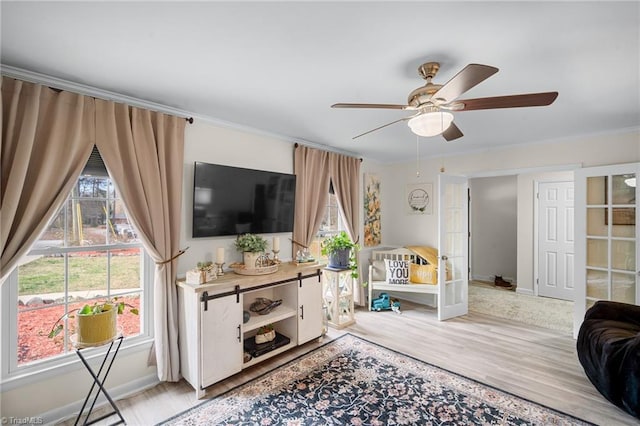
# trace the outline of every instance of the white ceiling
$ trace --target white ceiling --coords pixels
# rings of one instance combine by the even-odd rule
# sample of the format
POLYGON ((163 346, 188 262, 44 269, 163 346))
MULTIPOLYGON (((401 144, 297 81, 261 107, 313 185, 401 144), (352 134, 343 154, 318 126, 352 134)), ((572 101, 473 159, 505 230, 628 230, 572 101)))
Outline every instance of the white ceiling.
POLYGON ((559 96, 553 105, 546 107, 457 112, 454 121, 466 136, 450 143, 439 137, 420 139, 420 156, 440 156, 507 145, 554 140, 640 127, 640 2, 453 2, 210 2, 15 2, 1 1, 1 63, 7 65, 166 105, 200 117, 207 117, 298 140, 311 142, 385 162, 398 162, 416 158, 416 138, 403 121, 353 141, 353 136, 409 114, 405 111, 330 109, 335 102, 405 103, 408 93, 424 83, 416 71, 422 62, 439 61, 442 67, 434 82, 443 84, 470 62, 498 66, 499 72, 460 97, 471 98, 558 90, 559 96))

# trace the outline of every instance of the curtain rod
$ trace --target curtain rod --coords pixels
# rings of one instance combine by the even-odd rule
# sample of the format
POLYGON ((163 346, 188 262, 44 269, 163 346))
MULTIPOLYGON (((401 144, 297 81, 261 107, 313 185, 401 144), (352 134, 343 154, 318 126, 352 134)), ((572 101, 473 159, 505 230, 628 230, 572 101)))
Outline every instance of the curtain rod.
MULTIPOLYGON (((294 145, 294 148, 298 148, 300 145, 300 144, 296 142, 294 145)), ((324 149, 322 150, 330 152, 335 152, 337 151, 332 151, 324 149)), ((363 162, 363 158, 359 158, 360 162, 363 162)), ((323 149, 321 148, 317 148, 313 147, 316 149, 323 149)), ((343 154, 341 155, 345 155, 347 154, 343 154)))
POLYGON ((1 67, 1 74, 8 77, 33 83, 44 85, 54 90, 63 90, 95 98, 122 103, 137 107, 156 111, 179 117, 183 116, 188 123, 193 124, 194 120, 192 116, 184 117, 185 112, 180 110, 152 102, 143 100, 78 83, 71 82, 66 80, 2 64, 1 67))

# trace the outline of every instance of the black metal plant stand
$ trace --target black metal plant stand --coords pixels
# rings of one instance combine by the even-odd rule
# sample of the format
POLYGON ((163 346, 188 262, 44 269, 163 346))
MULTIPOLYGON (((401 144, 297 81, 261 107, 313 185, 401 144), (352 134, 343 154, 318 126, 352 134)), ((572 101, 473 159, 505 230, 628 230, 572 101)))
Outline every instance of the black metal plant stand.
POLYGON ((97 374, 93 370, 86 360, 81 351, 84 347, 76 347, 76 353, 86 368, 93 378, 93 382, 74 424, 90 425, 117 414, 120 419, 110 425, 126 424, 125 420, 120 411, 104 386, 104 384, 117 355, 124 337, 121 335, 110 342, 109 347, 105 354, 97 374), (96 402, 101 392, 102 392, 114 410, 98 418, 89 421, 92 412, 96 402), (80 422, 88 402, 92 395, 97 384, 98 389, 89 408, 83 423, 80 422), (106 369, 102 375, 105 365, 107 365, 106 369))

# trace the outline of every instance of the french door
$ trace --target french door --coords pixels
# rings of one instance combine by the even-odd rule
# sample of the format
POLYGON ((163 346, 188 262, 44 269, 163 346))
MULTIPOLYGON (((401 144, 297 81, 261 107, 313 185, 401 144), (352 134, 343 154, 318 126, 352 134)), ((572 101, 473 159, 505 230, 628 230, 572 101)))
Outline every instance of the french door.
POLYGON ((438 319, 443 320, 467 314, 468 310, 468 180, 464 177, 443 175, 438 175, 439 206, 438 225, 439 230, 438 239, 439 260, 438 273, 438 319))
POLYGON ((587 309, 600 300, 608 300, 640 305, 639 277, 640 253, 638 246, 640 237, 637 225, 639 217, 638 208, 638 199, 639 191, 636 180, 640 172, 640 162, 617 165, 580 169, 575 172, 575 193, 576 265, 575 269, 576 293, 574 316, 574 335, 576 337, 587 309))

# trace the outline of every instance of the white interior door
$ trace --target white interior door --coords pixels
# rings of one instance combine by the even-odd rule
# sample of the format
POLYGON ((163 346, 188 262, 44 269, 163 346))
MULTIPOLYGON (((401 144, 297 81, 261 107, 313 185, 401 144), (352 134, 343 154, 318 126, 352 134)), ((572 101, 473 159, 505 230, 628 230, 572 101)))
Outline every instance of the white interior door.
POLYGON ((538 295, 541 296, 573 301, 574 297, 574 203, 574 182, 545 182, 538 185, 538 295))
POLYGON ((438 275, 438 319, 443 320, 462 315, 468 314, 468 181, 465 177, 441 175, 438 176, 439 205, 438 224, 439 228, 438 241, 439 258, 438 275))

